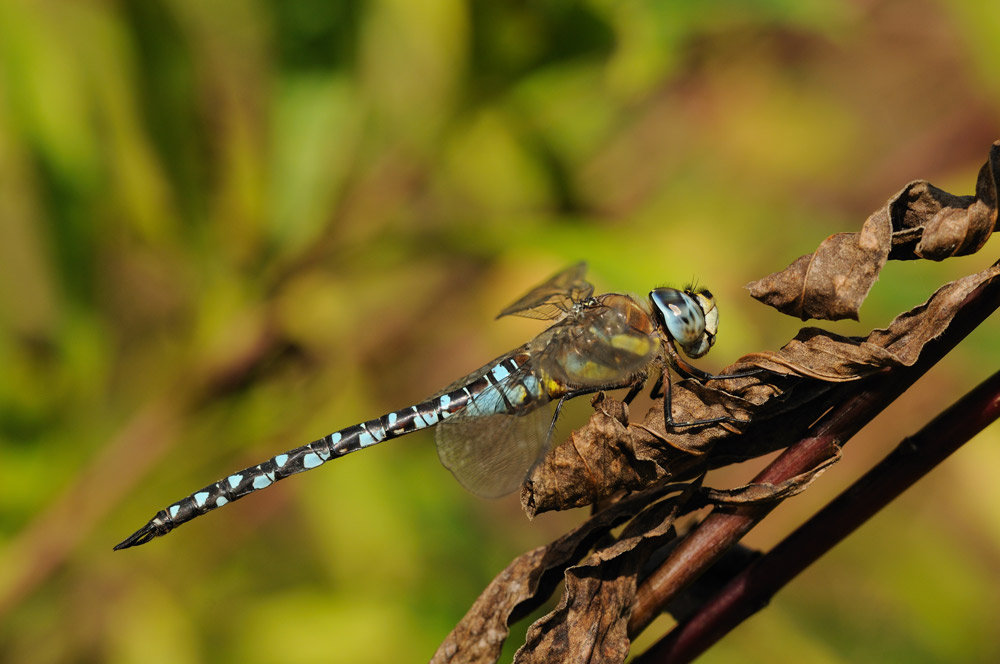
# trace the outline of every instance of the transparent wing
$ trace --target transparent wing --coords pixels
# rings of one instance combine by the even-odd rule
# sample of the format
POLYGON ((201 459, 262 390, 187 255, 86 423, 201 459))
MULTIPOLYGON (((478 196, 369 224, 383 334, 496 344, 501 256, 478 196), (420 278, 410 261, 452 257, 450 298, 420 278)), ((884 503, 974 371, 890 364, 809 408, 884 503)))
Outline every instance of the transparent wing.
POLYGON ((436 433, 437 448, 442 464, 451 471, 461 485, 474 494, 487 498, 497 498, 517 490, 531 469, 548 451, 547 433, 550 423, 550 408, 542 408, 522 416, 503 414, 439 424, 436 433))
POLYGON ((641 332, 629 324, 628 316, 619 308, 600 305, 587 308, 579 315, 555 325, 536 337, 529 345, 534 365, 543 373, 571 389, 623 387, 632 383, 636 375, 644 371, 660 350, 660 339, 654 335, 641 332))
POLYGON ((518 488, 530 470, 549 449, 548 431, 551 420, 551 402, 543 394, 527 405, 522 402, 518 410, 516 402, 520 391, 524 389, 522 381, 533 378, 529 371, 520 371, 481 393, 461 411, 441 422, 436 428, 436 440, 439 457, 443 465, 451 471, 462 486, 476 495, 493 498, 509 494, 518 488), (508 404, 515 405, 515 412, 498 412, 507 408, 508 404))
POLYGON ((591 296, 594 290, 594 286, 584 279, 587 267, 585 262, 580 262, 560 272, 538 286, 514 303, 503 310, 496 318, 512 315, 544 320, 554 320, 563 317, 572 311, 575 304, 591 296))

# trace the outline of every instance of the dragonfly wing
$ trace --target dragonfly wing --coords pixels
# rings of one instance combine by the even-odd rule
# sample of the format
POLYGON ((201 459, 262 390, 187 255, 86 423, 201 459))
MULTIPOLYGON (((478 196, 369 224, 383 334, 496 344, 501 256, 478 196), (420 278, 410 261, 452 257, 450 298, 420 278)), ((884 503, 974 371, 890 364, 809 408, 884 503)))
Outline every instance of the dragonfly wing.
POLYGON ((657 336, 637 329, 621 309, 601 305, 588 308, 578 315, 552 327, 536 337, 529 345, 529 350, 537 367, 546 375, 571 389, 604 388, 620 387, 630 384, 636 375, 642 373, 660 350, 660 341, 657 336))
POLYGON ((451 471, 461 485, 474 494, 487 498, 497 498, 515 491, 521 484, 530 470, 548 450, 547 434, 551 417, 549 408, 541 408, 524 415, 503 414, 446 421, 436 428, 437 449, 442 464, 451 471))
POLYGON ((474 396, 464 408, 441 422, 436 429, 436 441, 440 460, 466 489, 483 497, 500 497, 517 489, 529 471, 549 449, 548 431, 551 419, 550 399, 529 366, 525 366, 474 396))
POLYGON ((591 296, 594 290, 594 286, 585 280, 586 263, 580 262, 560 272, 538 286, 514 303, 503 310, 497 317, 512 315, 544 320, 555 320, 567 315, 573 308, 575 304, 591 296))

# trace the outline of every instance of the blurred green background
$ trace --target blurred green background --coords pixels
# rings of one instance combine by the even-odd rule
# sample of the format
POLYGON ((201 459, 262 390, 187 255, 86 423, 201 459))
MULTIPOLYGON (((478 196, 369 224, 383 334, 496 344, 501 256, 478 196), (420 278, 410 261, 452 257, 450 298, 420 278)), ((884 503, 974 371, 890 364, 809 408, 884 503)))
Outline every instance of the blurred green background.
MULTIPOLYGON (((566 264, 586 258, 598 289, 633 291, 697 278, 716 293, 723 316, 719 344, 700 366, 715 371, 747 352, 780 347, 800 325, 751 301, 741 286, 789 263, 833 232, 855 229, 907 181, 923 177, 956 194, 968 194, 1000 128, 1000 4, 992 2, 546 0, 532 3, 447 0, 257 1, 130 0, 77 3, 0 0, 0 608, 0 660, 7 662, 390 662, 426 660, 492 577, 515 555, 550 540, 582 520, 582 512, 526 520, 515 497, 489 503, 464 492, 438 463, 430 433, 410 436, 281 484, 141 548, 113 554, 110 548, 166 504, 222 476, 345 426, 415 402, 540 331, 537 322, 491 318, 530 286, 566 264)), ((1000 659, 995 630, 1000 600, 1000 436, 995 426, 808 572, 703 659, 707 662, 968 662, 1000 659)), ((997 321, 990 321, 847 449, 846 460, 750 534, 750 545, 769 547, 896 443, 1000 365, 997 321)), ((995 242, 977 257, 887 267, 857 323, 829 327, 861 334, 926 298, 939 284, 989 265, 995 242)), ((721 471, 715 484, 745 482, 754 468, 721 471)), ((587 415, 585 403, 570 413, 562 433, 587 415)))

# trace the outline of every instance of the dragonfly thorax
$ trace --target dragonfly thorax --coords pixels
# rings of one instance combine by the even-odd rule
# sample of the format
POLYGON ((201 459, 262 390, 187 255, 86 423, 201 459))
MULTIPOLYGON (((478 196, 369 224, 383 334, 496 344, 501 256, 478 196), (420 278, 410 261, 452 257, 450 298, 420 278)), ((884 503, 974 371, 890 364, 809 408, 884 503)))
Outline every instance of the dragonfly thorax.
POLYGON ((698 358, 707 353, 714 343, 718 328, 718 314, 713 295, 707 290, 694 291, 689 289, 685 290, 664 287, 655 289, 648 294, 660 322, 665 328, 669 335, 690 358, 698 358))

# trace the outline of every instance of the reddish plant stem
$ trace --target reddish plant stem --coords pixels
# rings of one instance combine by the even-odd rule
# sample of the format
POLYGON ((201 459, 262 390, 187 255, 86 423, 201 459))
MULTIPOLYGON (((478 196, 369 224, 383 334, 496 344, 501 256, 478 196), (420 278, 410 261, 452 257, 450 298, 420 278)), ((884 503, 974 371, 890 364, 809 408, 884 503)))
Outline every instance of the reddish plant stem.
POLYGON ((1000 416, 1000 372, 996 372, 914 435, 903 439, 893 451, 833 501, 764 556, 750 564, 685 622, 677 627, 634 662, 648 664, 655 662, 678 664, 691 661, 738 624, 766 605, 772 596, 792 579, 1000 416))
MULTIPOLYGON (((778 483, 815 468, 900 395, 1000 305, 1000 280, 985 284, 969 295, 945 332, 924 347, 918 360, 912 366, 894 368, 864 381, 859 391, 846 398, 812 429, 812 433, 787 449, 752 481, 759 483, 778 483)), ((663 607, 706 570, 774 508, 776 504, 761 504, 714 511, 674 549, 662 565, 649 576, 638 589, 627 632, 633 637, 639 633, 662 611, 663 607)), ((839 389, 844 393, 858 389, 853 384, 846 384, 839 389)))

